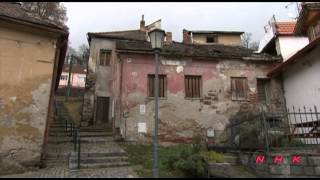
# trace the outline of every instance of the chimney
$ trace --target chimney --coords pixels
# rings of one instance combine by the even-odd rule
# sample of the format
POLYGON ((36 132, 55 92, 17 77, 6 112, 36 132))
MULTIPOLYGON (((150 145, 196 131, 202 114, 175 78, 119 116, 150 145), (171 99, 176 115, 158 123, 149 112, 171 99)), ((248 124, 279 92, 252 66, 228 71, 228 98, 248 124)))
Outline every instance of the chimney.
POLYGON ((166 42, 172 42, 172 32, 166 32, 166 42))
POLYGON ((140 30, 142 31, 146 31, 144 17, 144 15, 142 15, 142 18, 140 22, 140 30))
POLYGON ((189 33, 190 32, 185 29, 183 29, 183 43, 187 44, 191 44, 191 38, 189 33))

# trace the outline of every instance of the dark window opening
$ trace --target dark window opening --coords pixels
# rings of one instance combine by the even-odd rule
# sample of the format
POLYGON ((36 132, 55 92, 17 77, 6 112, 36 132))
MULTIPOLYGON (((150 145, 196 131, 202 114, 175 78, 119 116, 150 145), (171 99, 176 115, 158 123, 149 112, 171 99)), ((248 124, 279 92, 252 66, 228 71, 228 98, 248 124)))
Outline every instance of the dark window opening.
POLYGON ((111 51, 109 50, 100 50, 99 65, 104 66, 108 66, 110 65, 111 55, 111 51))
POLYGON ((270 80, 268 79, 257 79, 257 94, 258 102, 263 103, 267 103, 268 97, 268 92, 270 80))
MULTIPOLYGON (((159 96, 157 97, 166 97, 167 93, 166 94, 167 88, 167 82, 166 75, 159 75, 159 96)), ((148 75, 148 96, 151 97, 155 97, 155 75, 148 75)))
POLYGON ((200 98, 201 96, 201 76, 192 76, 189 75, 185 76, 185 96, 188 98, 200 98))
POLYGON ((213 43, 217 42, 217 40, 216 36, 209 36, 206 38, 206 42, 209 43, 213 43))
POLYGON ((248 89, 247 78, 245 77, 231 77, 231 84, 232 100, 247 100, 247 95, 248 89))

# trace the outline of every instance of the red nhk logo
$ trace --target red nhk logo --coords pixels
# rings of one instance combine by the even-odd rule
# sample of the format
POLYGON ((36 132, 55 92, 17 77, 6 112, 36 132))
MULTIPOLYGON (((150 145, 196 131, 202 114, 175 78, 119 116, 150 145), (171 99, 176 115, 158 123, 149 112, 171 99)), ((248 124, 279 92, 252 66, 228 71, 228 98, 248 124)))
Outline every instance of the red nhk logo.
MULTIPOLYGON (((280 165, 284 163, 284 157, 281 155, 276 155, 274 156, 273 156, 272 160, 273 164, 276 164, 280 165)), ((290 159, 291 164, 296 165, 302 164, 301 163, 301 156, 297 155, 293 155, 295 156, 291 156, 291 161, 290 159)), ((255 160, 256 164, 263 164, 266 160, 266 156, 264 155, 260 155, 256 156, 255 160)))

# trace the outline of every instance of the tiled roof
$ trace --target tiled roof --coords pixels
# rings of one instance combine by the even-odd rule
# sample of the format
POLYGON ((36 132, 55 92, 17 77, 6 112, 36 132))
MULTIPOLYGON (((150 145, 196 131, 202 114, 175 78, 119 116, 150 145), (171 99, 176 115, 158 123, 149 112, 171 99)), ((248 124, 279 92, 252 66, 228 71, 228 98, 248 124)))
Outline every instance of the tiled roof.
POLYGON ((66 26, 58 25, 52 22, 32 16, 26 11, 23 9, 19 3, 9 2, 0 2, 0 18, 8 18, 20 21, 28 22, 34 24, 46 26, 50 28, 58 29, 63 30, 67 30, 67 28, 66 26))
MULTIPOLYGON (((247 60, 280 60, 279 57, 272 56, 267 54, 257 54, 253 52, 253 50, 248 49, 244 47, 238 46, 231 46, 219 44, 213 45, 205 45, 187 44, 175 42, 165 42, 163 46, 161 54, 164 55, 185 56, 200 57, 226 58, 233 58, 247 60)), ((152 50, 150 42, 144 41, 118 40, 116 44, 118 50, 138 52, 139 51, 152 52, 152 50)))
POLYGON ((276 25, 276 31, 278 35, 292 35, 294 34, 294 30, 295 28, 296 22, 277 22, 276 25))

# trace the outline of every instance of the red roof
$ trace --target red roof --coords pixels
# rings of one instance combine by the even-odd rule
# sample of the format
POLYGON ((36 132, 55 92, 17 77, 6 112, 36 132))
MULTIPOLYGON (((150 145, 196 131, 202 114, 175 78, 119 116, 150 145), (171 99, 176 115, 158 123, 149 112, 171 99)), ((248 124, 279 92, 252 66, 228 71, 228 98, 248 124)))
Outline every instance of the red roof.
POLYGON ((292 35, 294 34, 294 30, 295 28, 296 22, 277 22, 276 25, 276 30, 278 35, 292 35))

